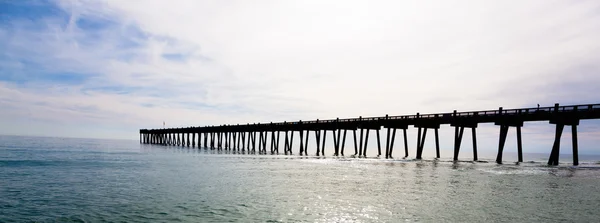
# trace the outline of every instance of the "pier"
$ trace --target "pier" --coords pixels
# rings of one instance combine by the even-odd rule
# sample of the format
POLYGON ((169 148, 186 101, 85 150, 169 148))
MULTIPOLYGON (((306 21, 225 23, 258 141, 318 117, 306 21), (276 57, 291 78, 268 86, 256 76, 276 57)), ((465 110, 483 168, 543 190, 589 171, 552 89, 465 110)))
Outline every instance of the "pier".
POLYGON ((499 127, 500 131, 496 162, 501 165, 504 147, 507 137, 508 130, 512 127, 516 129, 518 162, 523 162, 523 153, 521 132, 524 122, 539 121, 547 121, 556 126, 555 137, 547 165, 559 165, 560 140, 565 126, 570 126, 572 131, 573 165, 579 165, 578 156, 577 127, 582 119, 600 119, 600 104, 594 104, 562 106, 556 104, 552 107, 545 107, 510 109, 499 108, 495 110, 459 112, 428 114, 420 114, 396 116, 366 117, 320 120, 260 123, 195 127, 154 129, 140 129, 140 143, 194 147, 215 150, 225 150, 257 154, 280 154, 281 141, 285 142, 281 151, 287 155, 293 154, 292 144, 296 135, 299 142, 298 155, 308 155, 308 144, 315 143, 315 156, 325 156, 325 144, 328 132, 333 135, 333 156, 345 156, 346 139, 348 134, 352 134, 352 138, 354 151, 353 155, 360 157, 366 157, 368 140, 371 133, 375 134, 378 156, 382 156, 382 145, 385 150, 385 158, 392 158, 397 131, 403 137, 404 157, 409 157, 407 131, 410 125, 417 129, 417 138, 416 159, 421 159, 428 130, 432 130, 435 138, 436 157, 440 159, 440 151, 438 131, 441 125, 448 125, 455 128, 453 160, 458 160, 460 149, 465 128, 471 129, 473 148, 473 160, 478 161, 476 131, 479 123, 493 123, 499 127), (380 134, 380 130, 387 131, 386 137, 383 143, 380 134), (308 138, 313 135, 314 142, 308 138))

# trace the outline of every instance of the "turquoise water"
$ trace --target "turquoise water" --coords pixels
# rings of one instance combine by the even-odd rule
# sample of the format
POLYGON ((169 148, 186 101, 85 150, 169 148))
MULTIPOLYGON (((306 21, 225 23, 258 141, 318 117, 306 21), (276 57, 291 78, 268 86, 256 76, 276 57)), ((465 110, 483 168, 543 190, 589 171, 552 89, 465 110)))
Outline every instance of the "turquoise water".
POLYGON ((563 221, 596 222, 600 216, 598 209, 600 202, 600 167, 594 159, 580 158, 585 161, 580 167, 567 166, 549 167, 542 163, 547 156, 519 165, 511 164, 498 165, 491 162, 451 162, 447 160, 402 160, 339 158, 329 157, 323 158, 274 155, 240 155, 188 148, 141 145, 136 141, 23 137, 0 136, 0 222, 275 222, 401 222, 405 221, 448 222, 559 222, 563 221))

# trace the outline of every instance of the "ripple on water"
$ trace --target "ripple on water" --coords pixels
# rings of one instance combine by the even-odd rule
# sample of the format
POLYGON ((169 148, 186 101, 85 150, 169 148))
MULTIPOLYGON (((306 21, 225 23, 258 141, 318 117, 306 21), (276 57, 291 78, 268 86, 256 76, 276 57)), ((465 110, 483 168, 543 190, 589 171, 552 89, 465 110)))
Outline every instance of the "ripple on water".
POLYGON ((600 196, 600 167, 598 162, 583 162, 581 167, 547 167, 544 162, 508 163, 501 166, 486 160, 479 162, 466 161, 454 162, 449 159, 427 160, 366 158, 340 157, 311 157, 222 154, 203 150, 171 147, 148 147, 134 143, 129 144, 100 141, 71 141, 62 140, 53 144, 48 142, 37 143, 37 147, 52 144, 53 148, 19 147, 1 151, 0 157, 0 222, 18 221, 67 222, 229 222, 383 222, 416 221, 434 222, 541 221, 548 222, 559 221, 594 222, 600 216, 595 212, 600 196), (57 147, 62 152, 53 152, 57 147))

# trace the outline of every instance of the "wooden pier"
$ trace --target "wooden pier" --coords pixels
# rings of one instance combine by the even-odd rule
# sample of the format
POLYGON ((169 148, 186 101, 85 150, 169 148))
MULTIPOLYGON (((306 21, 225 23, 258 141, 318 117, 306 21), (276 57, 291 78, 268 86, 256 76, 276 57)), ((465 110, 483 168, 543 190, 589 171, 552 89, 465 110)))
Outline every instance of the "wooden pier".
POLYGON ((283 136, 284 145, 282 149, 284 154, 293 154, 292 145, 296 134, 299 138, 299 155, 308 155, 309 135, 314 135, 316 150, 316 156, 325 156, 325 148, 326 136, 330 131, 333 137, 334 156, 344 156, 347 135, 348 131, 352 132, 354 155, 361 157, 366 157, 369 137, 373 131, 376 135, 378 155, 382 156, 380 132, 382 126, 387 133, 385 144, 385 158, 392 158, 397 130, 402 130, 405 157, 409 156, 407 130, 410 125, 417 128, 417 143, 416 158, 421 160, 428 129, 432 129, 435 136, 436 157, 440 158, 438 129, 443 125, 447 124, 455 128, 454 149, 453 159, 458 161, 462 138, 465 128, 471 128, 473 143, 473 160, 478 160, 477 151, 476 130, 479 123, 493 123, 500 126, 500 131, 498 151, 496 162, 502 164, 502 157, 508 131, 510 127, 516 128, 518 151, 518 162, 523 162, 521 130, 524 122, 537 121, 548 121, 556 126, 555 139, 548 162, 549 165, 558 165, 561 135, 565 126, 571 126, 572 134, 573 164, 578 165, 578 153, 577 130, 580 120, 591 119, 600 119, 600 104, 594 104, 561 106, 557 104, 553 107, 506 109, 501 107, 497 110, 460 112, 454 111, 450 113, 403 115, 399 116, 365 117, 338 119, 246 124, 194 127, 159 129, 140 129, 140 143, 194 147, 215 150, 226 150, 251 153, 266 154, 280 154, 280 137, 283 136))

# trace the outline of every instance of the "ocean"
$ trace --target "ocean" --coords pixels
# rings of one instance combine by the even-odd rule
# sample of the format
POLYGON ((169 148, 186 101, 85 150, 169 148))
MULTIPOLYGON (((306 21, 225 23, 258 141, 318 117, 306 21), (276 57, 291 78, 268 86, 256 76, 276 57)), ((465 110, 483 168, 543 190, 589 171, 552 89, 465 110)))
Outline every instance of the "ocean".
MULTIPOLYGON (((0 136, 0 222, 566 222, 597 222, 600 217, 600 165, 598 157, 580 155, 581 165, 576 167, 563 163, 557 167, 546 166, 547 154, 520 164, 508 162, 502 165, 495 164, 492 156, 479 162, 426 159, 420 160, 396 158, 392 160, 369 158, 237 154, 185 147, 142 145, 136 140, 115 140, 0 136)), ((561 156, 561 162, 570 159, 561 156)))

